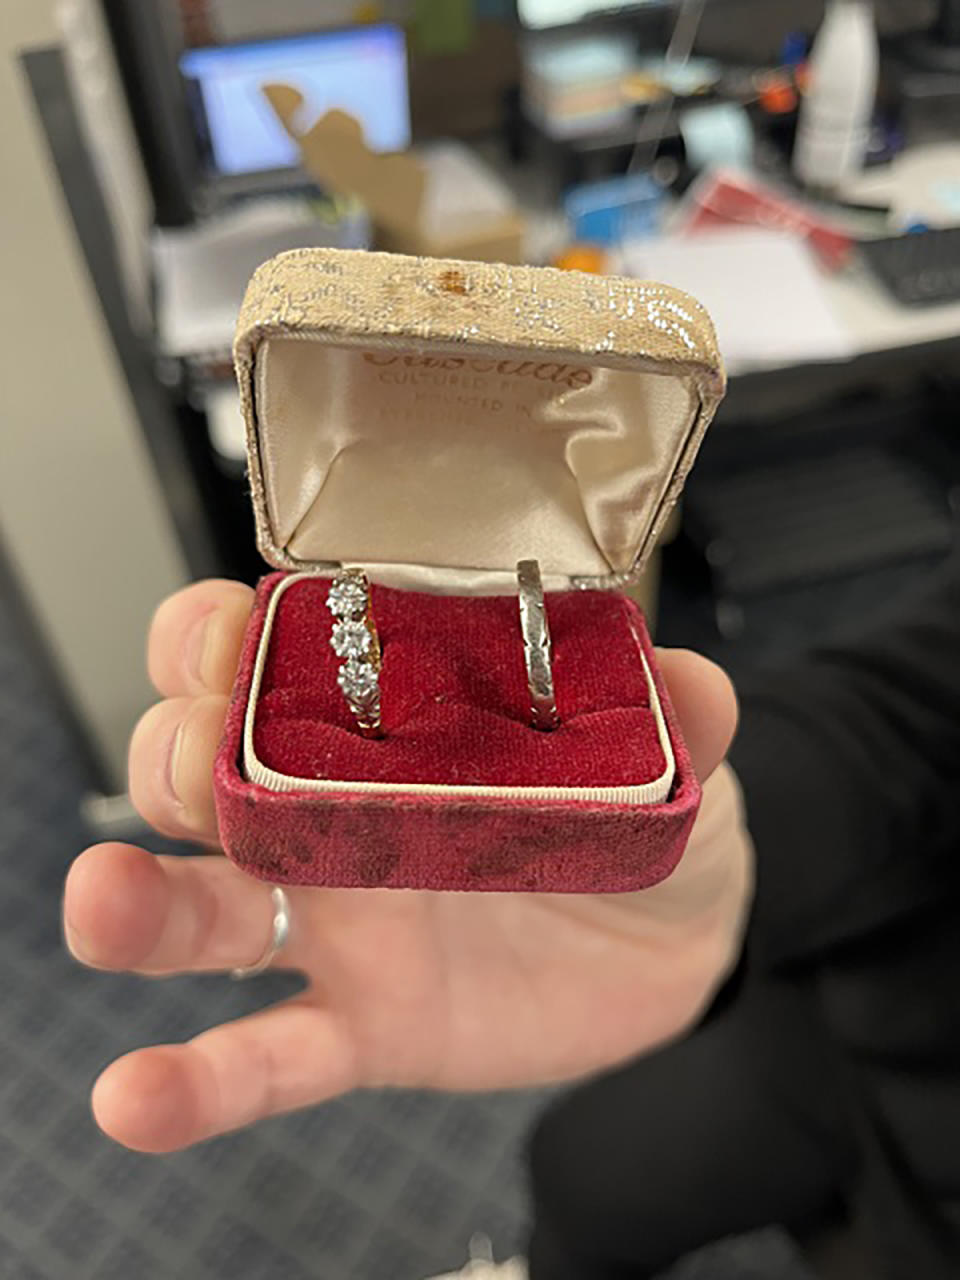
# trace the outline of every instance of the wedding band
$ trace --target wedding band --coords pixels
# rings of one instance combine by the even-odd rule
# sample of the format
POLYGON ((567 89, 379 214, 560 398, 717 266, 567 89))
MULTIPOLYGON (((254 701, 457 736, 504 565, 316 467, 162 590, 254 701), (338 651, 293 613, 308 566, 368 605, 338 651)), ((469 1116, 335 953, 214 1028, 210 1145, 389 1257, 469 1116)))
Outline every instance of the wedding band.
POLYGON ((270 938, 262 954, 253 964, 234 968, 231 972, 231 977, 235 980, 242 980, 260 974, 269 967, 289 937, 291 920, 289 899, 281 887, 274 887, 271 892, 271 898, 274 910, 270 938))
POLYGON ((536 560, 524 560, 517 564, 520 620, 524 646, 524 653, 531 704, 532 726, 540 731, 552 731, 559 726, 552 671, 552 647, 539 564, 536 560))
POLYGON ((379 639, 372 612, 370 587, 367 575, 360 569, 346 569, 337 574, 332 583, 327 598, 327 607, 335 619, 330 640, 331 647, 343 661, 337 677, 337 683, 363 736, 373 738, 382 737, 380 684, 381 654, 379 639))

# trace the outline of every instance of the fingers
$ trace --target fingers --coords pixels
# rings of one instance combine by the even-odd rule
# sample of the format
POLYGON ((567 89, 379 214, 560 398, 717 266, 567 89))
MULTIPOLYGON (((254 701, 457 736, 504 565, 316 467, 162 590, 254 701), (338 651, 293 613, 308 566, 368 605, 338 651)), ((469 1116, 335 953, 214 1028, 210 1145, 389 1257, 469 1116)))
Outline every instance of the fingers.
POLYGON ((166 835, 215 843, 217 836, 212 784, 212 767, 223 723, 253 596, 252 591, 241 584, 221 579, 197 583, 170 597, 159 608, 152 623, 148 647, 148 665, 152 681, 168 700, 152 708, 141 720, 132 739, 129 756, 130 796, 143 818, 166 835))
POLYGON ((351 1042, 343 1024, 331 1013, 298 997, 269 1009, 213 1029, 186 1043, 138 1050, 114 1062, 100 1077, 93 1090, 93 1111, 98 1124, 113 1139, 135 1150, 158 1153, 171 1151, 280 1113, 320 1102, 357 1085, 351 1042))
POLYGON ((196 698, 178 697, 159 703, 146 712, 135 729, 129 749, 129 791, 132 802, 143 818, 160 832, 173 837, 216 843, 217 831, 212 779, 213 764, 222 732, 228 701, 224 695, 208 695, 196 698))
POLYGON ((706 781, 724 758, 735 733, 737 721, 737 701, 732 682, 722 669, 705 658, 691 651, 662 649, 657 652, 658 662, 669 690, 672 702, 698 777, 702 781, 706 781))
MULTIPOLYGON (((112 1064, 96 1084, 93 1097, 94 1116, 107 1134, 131 1148, 151 1152, 170 1151, 283 1111, 304 1106, 349 1089, 356 1083, 354 1056, 345 1026, 329 1011, 300 998, 207 1032, 185 1045, 155 1047, 134 1052, 112 1064)), ((256 962, 270 936, 272 906, 268 889, 218 858, 157 858, 131 846, 105 845, 90 849, 75 862, 68 876, 64 904, 64 930, 73 953, 88 964, 149 974, 230 968, 256 962)), ((295 928, 281 959, 295 968, 298 942, 295 928)))
POLYGON ((162 695, 171 697, 229 693, 235 676, 243 636, 253 597, 253 591, 242 584, 226 580, 207 580, 192 585, 168 598, 158 609, 151 625, 148 646, 148 668, 151 680, 162 695))
MULTIPOLYGON (((223 971, 256 963, 270 941, 274 913, 268 887, 244 874, 224 859, 207 857, 156 857, 137 847, 119 844, 104 844, 87 850, 72 864, 65 886, 63 916, 66 941, 75 958, 92 967, 157 975, 181 972, 223 971)), ((293 931, 277 962, 295 969, 306 941, 293 931)))
MULTIPOLYGON (((345 1026, 329 1011, 300 998, 207 1032, 185 1045, 156 1047, 133 1052, 109 1066, 95 1086, 92 1105, 99 1125, 117 1141, 140 1151, 170 1151, 286 1110, 304 1106, 349 1089, 356 1083, 354 1056, 345 1026)), ((87 964, 150 974, 231 968, 255 962, 271 936, 272 906, 267 888, 218 858, 157 858, 132 846, 104 845, 89 850, 75 862, 68 876, 64 902, 64 929, 71 951, 87 964)), ((295 968, 298 944, 295 928, 281 959, 295 968)))

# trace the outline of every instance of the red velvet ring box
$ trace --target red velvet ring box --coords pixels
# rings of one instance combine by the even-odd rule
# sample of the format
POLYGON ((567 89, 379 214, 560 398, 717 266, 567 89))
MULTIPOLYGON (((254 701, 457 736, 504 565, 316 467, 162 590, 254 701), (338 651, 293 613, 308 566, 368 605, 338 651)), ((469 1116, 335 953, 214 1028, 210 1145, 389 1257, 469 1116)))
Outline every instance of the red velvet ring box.
POLYGON ((220 831, 227 854, 246 871, 275 883, 432 889, 595 893, 640 890, 663 880, 677 864, 695 817, 700 793, 639 608, 618 590, 640 572, 679 493, 725 385, 712 326, 700 304, 666 286, 559 271, 331 250, 303 250, 281 255, 257 270, 239 319, 235 358, 246 423, 259 548, 276 570, 260 582, 214 774, 220 831), (340 565, 361 566, 369 576, 382 649, 383 738, 362 737, 339 690, 325 593, 340 565), (516 563, 532 557, 541 562, 561 726, 552 733, 532 729, 517 600, 516 563))

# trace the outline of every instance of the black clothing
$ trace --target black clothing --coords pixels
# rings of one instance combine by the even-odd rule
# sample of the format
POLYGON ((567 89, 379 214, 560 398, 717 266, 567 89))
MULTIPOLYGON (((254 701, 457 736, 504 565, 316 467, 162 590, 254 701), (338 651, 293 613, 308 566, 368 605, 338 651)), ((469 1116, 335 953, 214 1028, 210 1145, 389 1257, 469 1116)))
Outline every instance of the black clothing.
POLYGON ((536 1227, 529 1247, 532 1280, 637 1280, 662 1274, 679 1256, 726 1236, 782 1222, 800 1232, 843 1213, 842 1187, 853 1178, 859 1158, 829 1045, 819 1030, 811 992, 789 982, 746 983, 737 1000, 690 1038, 572 1092, 552 1108, 536 1130, 530 1151, 536 1227))
MULTIPOLYGON (((838 1195, 859 1229, 878 1275, 893 1280, 957 1280, 960 1263, 960 565, 954 565, 939 590, 899 626, 857 647, 819 652, 799 669, 741 688, 742 723, 731 757, 744 789, 749 825, 757 850, 757 889, 742 983, 731 1000, 688 1039, 576 1092, 547 1117, 534 1143, 534 1197, 542 1212, 541 1240, 555 1230, 567 1255, 632 1263, 635 1277, 655 1254, 659 1266, 704 1242, 704 1229, 719 1236, 770 1221, 788 1224, 814 1207, 805 1139, 820 1129, 823 1203, 838 1195), (584 1185, 585 1116, 601 1114, 604 1090, 619 1118, 606 1129, 614 1147, 639 1149, 643 1160, 622 1165, 617 1201, 623 1211, 634 1190, 633 1253, 619 1236, 605 1256, 599 1239, 587 1242, 565 1192, 544 1182, 548 1164, 536 1152, 550 1149, 555 1181, 567 1167, 574 1185, 584 1185), (782 1061, 783 1070, 755 1080, 753 1105, 735 1089, 724 1103, 715 1082, 732 1082, 768 1038, 765 1062, 782 1061), (786 1012, 809 1000, 804 1036, 810 1053, 800 1054, 791 1015, 775 1019, 772 1008, 781 999, 786 1012), (687 1239, 678 1230, 673 1205, 689 1208, 687 1239), (666 1249, 653 1249, 662 1213, 667 1213, 666 1249), (729 1214, 698 1214, 719 1195, 729 1214), (703 1150, 711 1152, 712 1189, 703 1179, 703 1150), (714 1105, 704 1113, 701 1090, 711 1087, 714 1105)), ((561 1280, 581 1273, 541 1267, 533 1255, 532 1280, 561 1280)))

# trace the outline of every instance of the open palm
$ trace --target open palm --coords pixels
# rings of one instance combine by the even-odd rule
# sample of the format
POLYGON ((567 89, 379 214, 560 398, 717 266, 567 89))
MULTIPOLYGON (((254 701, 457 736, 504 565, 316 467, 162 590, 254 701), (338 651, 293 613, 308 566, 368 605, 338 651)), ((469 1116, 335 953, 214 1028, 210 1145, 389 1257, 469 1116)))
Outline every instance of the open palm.
MULTIPOLYGON (((734 960, 749 894, 750 858, 732 773, 720 764, 734 729, 735 705, 730 685, 719 670, 691 653, 663 651, 661 665, 705 791, 704 806, 679 869, 663 884, 644 893, 613 896, 424 893, 407 891, 291 889, 292 935, 276 963, 305 973, 309 986, 281 1004, 203 1033, 186 1044, 138 1049, 109 1066, 94 1088, 94 1111, 102 1127, 119 1141, 141 1150, 171 1150, 284 1110, 309 1105, 356 1086, 407 1085, 476 1089, 551 1082, 605 1067, 681 1033, 694 1021, 734 960)), ((65 937, 77 958, 96 967, 156 974, 228 969, 255 960, 269 933, 272 909, 267 888, 220 857, 164 858, 127 845, 105 844, 83 852, 68 873, 64 904, 65 937)), ((160 607, 151 632, 148 665, 164 700, 145 715, 133 738, 130 763, 130 792, 143 815, 162 832, 210 844, 217 840, 210 775, 252 596, 245 586, 211 580, 181 591, 160 607)))

